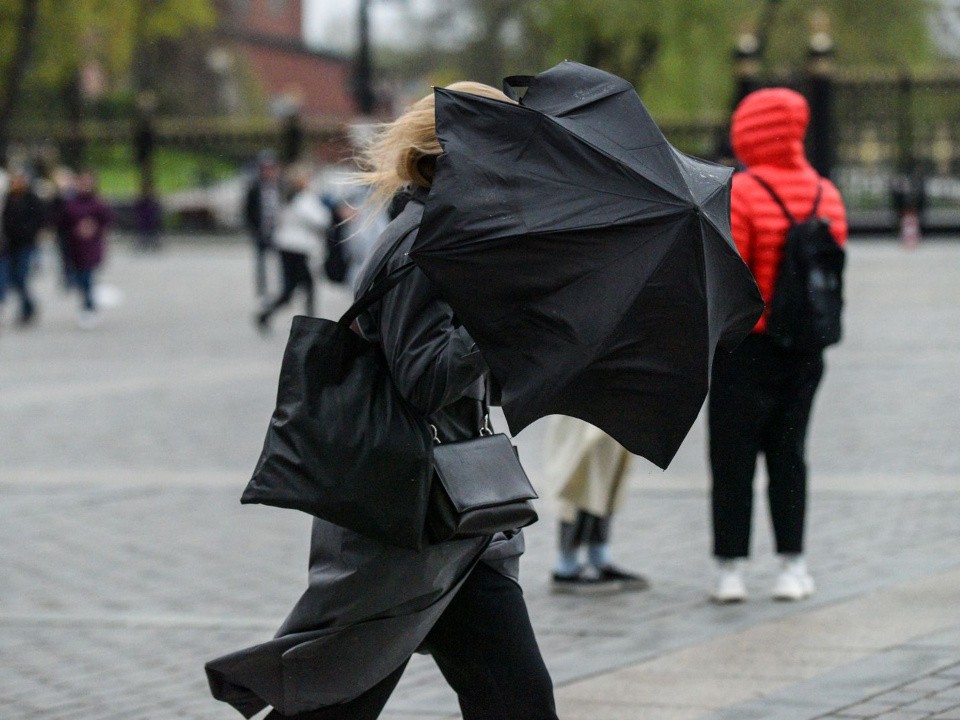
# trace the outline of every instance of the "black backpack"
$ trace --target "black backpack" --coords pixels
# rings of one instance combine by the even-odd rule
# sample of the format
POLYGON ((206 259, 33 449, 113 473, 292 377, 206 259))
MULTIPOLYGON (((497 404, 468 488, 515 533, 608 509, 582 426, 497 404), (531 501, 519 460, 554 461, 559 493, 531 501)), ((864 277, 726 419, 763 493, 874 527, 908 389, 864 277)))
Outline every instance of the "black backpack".
POLYGON ((760 177, 750 174, 776 202, 789 222, 782 259, 770 304, 766 333, 778 346, 800 352, 818 351, 839 341, 842 335, 841 320, 843 305, 843 272, 845 264, 845 252, 838 244, 830 231, 829 220, 817 215, 823 185, 819 183, 810 216, 805 221, 797 221, 770 185, 760 177))
POLYGON ((324 202, 332 214, 332 221, 326 232, 325 242, 326 256, 323 266, 324 273, 331 282, 338 283, 345 283, 349 268, 349 261, 344 244, 344 223, 335 203, 331 200, 324 198, 324 202))

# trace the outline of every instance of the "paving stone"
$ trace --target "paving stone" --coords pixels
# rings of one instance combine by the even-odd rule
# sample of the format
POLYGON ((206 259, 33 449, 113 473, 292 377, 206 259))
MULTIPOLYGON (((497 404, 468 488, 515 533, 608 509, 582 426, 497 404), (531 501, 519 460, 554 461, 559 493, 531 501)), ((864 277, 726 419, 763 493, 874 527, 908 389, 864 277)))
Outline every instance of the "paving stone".
MULTIPOLYGON (((140 257, 117 248, 102 279, 124 290, 126 300, 91 334, 74 328, 74 299, 60 296, 51 273, 38 280, 42 322, 28 332, 4 329, 0 338, 0 618, 0 716, 14 720, 173 718, 214 720, 238 717, 230 707, 210 700, 202 670, 204 660, 269 638, 305 585, 309 518, 294 512, 239 506, 238 497, 256 458, 273 403, 289 312, 277 321, 275 334, 263 339, 252 329, 248 247, 229 241, 221 246, 174 246, 158 257, 140 257)), ((568 713, 563 718, 686 720, 802 677, 815 681, 820 668, 881 647, 875 628, 860 636, 839 623, 831 646, 779 652, 748 645, 713 660, 730 675, 728 693, 669 695, 653 676, 629 668, 644 660, 673 657, 671 680, 678 689, 691 669, 676 652, 779 620, 788 634, 792 618, 960 566, 960 444, 955 442, 960 410, 942 389, 960 386, 960 292, 954 276, 960 261, 960 243, 931 243, 908 255, 891 243, 851 245, 848 329, 845 343, 827 352, 828 371, 817 402, 810 443, 812 485, 808 558, 818 581, 819 593, 808 603, 774 604, 765 597, 777 572, 763 503, 757 502, 752 562, 747 575, 753 599, 742 607, 716 608, 705 599, 711 577, 703 418, 698 421, 666 474, 638 460, 626 509, 615 521, 615 559, 652 577, 649 592, 591 600, 550 596, 547 583, 554 543, 553 508, 543 500, 541 522, 528 530, 522 581, 538 636, 568 713), (596 675, 612 677, 604 692, 565 689, 596 675), (612 701, 626 693, 634 693, 644 706, 612 701)), ((429 658, 416 657, 391 700, 385 718, 457 718, 456 700, 429 658)), ((786 700, 741 714, 736 720, 809 720, 810 707, 786 700)), ((534 481, 542 487, 542 422, 518 436, 520 451, 534 481)), ((321 296, 323 314, 336 315, 348 305, 345 294, 326 288, 321 296)), ((921 682, 923 696, 953 701, 954 697, 921 682)), ((960 670, 942 663, 935 678, 960 678, 960 670)), ((927 641, 946 653, 957 644, 948 636, 927 641)), ((916 623, 924 623, 924 597, 916 597, 916 623)), ((899 690, 900 705, 922 697, 899 690)))
POLYGON ((852 718, 873 718, 885 712, 889 712, 890 706, 870 700, 866 702, 842 709, 835 714, 839 717, 852 718))
POLYGON ((937 693, 960 686, 960 681, 954 678, 944 677, 932 676, 921 678, 906 684, 900 688, 906 691, 926 693, 937 693))

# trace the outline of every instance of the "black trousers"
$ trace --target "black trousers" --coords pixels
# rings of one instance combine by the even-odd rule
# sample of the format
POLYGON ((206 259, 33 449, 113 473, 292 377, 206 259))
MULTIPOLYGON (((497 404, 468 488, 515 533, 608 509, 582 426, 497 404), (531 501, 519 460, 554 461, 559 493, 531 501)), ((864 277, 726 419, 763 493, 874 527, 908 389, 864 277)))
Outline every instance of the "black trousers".
POLYGON ((754 477, 758 454, 764 453, 769 479, 767 493, 777 552, 783 554, 802 553, 806 509, 807 469, 805 459, 806 436, 813 400, 824 370, 822 353, 798 354, 777 348, 764 334, 752 334, 732 353, 718 352, 715 360, 709 402, 709 451, 712 476, 712 513, 715 555, 720 558, 740 558, 749 556, 754 477))
POLYGON ((305 313, 310 316, 315 315, 314 284, 314 279, 309 267, 307 254, 285 251, 280 251, 279 254, 281 263, 283 288, 280 295, 267 305, 261 313, 261 317, 268 319, 275 311, 289 302, 298 288, 303 288, 306 296, 305 307, 305 313))
MULTIPOLYGON (((457 694, 464 720, 557 720, 551 679, 542 659, 529 619, 521 589, 517 584, 480 562, 474 569, 426 638, 424 649, 429 650, 445 678, 457 694)), ((265 720, 372 720, 377 718, 400 679, 405 668, 405 664, 362 695, 347 703, 291 716, 283 716, 273 710, 265 720)))
POLYGON ((255 289, 257 297, 265 297, 268 288, 267 277, 267 258, 268 252, 272 249, 269 237, 263 237, 255 234, 253 238, 254 252, 255 274, 255 289))
POLYGON ((612 516, 600 517, 579 509, 575 522, 560 522, 559 527, 559 546, 562 551, 572 552, 585 545, 609 544, 612 519, 612 516))

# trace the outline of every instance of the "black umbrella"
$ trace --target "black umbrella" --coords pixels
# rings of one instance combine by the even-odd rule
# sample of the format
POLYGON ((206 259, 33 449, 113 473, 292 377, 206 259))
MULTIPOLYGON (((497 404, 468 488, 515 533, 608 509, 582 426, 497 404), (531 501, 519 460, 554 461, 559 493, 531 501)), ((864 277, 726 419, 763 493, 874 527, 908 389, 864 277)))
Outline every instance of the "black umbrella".
POLYGON ((440 289, 478 345, 503 390, 502 407, 513 434, 549 413, 579 417, 605 430, 628 449, 666 468, 699 413, 708 389, 713 354, 718 343, 733 347, 750 331, 764 305, 752 276, 732 243, 729 222, 730 169, 684 155, 667 142, 627 80, 571 61, 526 80, 528 89, 519 105, 441 89, 436 89, 436 128, 443 147, 412 258, 440 289))

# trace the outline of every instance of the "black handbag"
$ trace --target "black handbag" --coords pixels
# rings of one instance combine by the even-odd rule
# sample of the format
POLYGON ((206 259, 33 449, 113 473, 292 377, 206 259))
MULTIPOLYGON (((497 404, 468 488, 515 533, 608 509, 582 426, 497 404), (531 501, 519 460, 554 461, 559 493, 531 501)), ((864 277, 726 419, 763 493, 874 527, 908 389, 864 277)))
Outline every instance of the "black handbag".
POLYGON ((469 537, 492 535, 498 532, 522 528, 538 520, 532 501, 538 497, 519 461, 516 449, 505 434, 492 434, 488 414, 484 412, 484 423, 478 438, 440 444, 434 428, 433 464, 435 472, 431 488, 427 525, 430 541, 436 542, 469 537))
POLYGON ((299 510, 386 543, 414 549, 422 548, 431 477, 433 473, 431 432, 427 420, 401 396, 394 386, 381 348, 350 329, 354 320, 400 281, 414 266, 410 263, 395 270, 356 301, 338 322, 306 316, 295 316, 282 361, 276 406, 269 424, 260 458, 240 501, 299 510))
POLYGON ((411 406, 395 388, 381 348, 350 329, 355 319, 385 295, 415 267, 409 263, 389 273, 351 306, 338 321, 302 316, 295 316, 282 361, 277 400, 256 467, 240 501, 299 510, 391 545, 420 550, 429 538, 436 542, 518 528, 537 520, 529 499, 537 498, 506 435, 487 435, 471 440, 434 446, 435 432, 421 413, 411 406))

